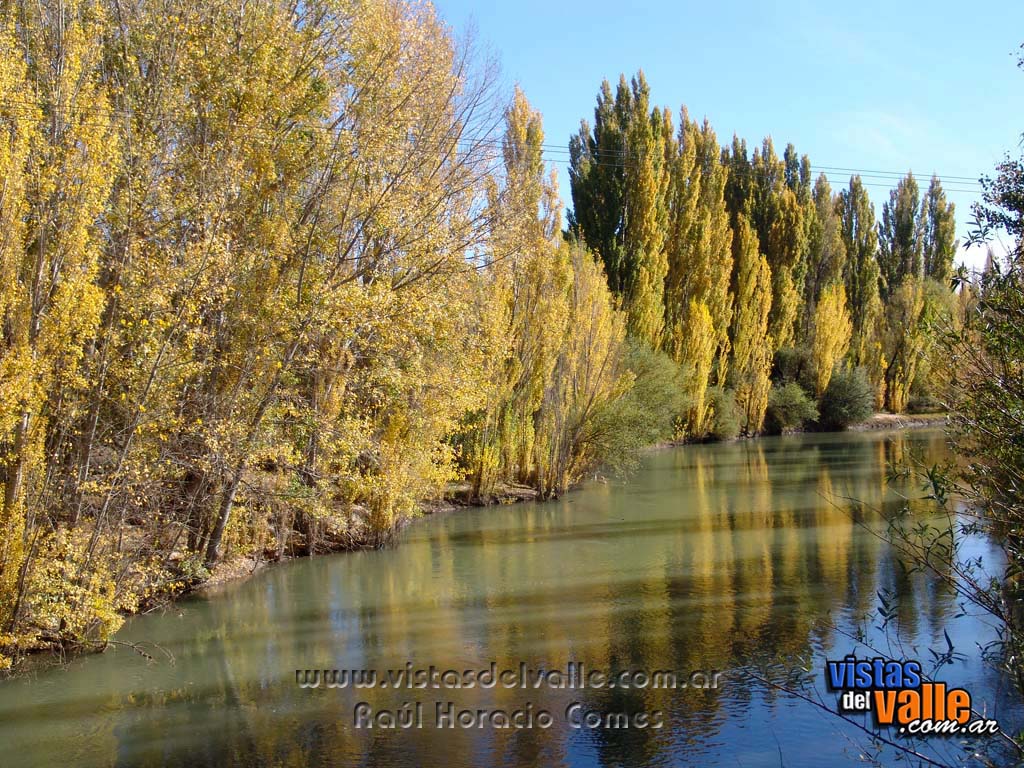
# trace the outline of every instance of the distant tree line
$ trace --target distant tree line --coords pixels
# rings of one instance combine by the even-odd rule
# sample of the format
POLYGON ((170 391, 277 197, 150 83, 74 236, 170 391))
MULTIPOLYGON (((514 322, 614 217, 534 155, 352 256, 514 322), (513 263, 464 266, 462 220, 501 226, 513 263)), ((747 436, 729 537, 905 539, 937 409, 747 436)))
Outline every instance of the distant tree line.
POLYGON ((598 94, 593 123, 585 121, 570 142, 570 178, 573 206, 568 218, 569 235, 583 242, 601 258, 611 288, 626 313, 629 334, 671 357, 686 373, 687 410, 682 423, 683 434, 696 439, 716 432, 723 400, 734 400, 739 432, 752 435, 763 429, 773 390, 797 382, 811 399, 822 398, 835 373, 849 381, 850 371, 862 367, 876 407, 903 412, 914 398, 927 402, 937 389, 929 359, 939 318, 953 319, 959 307, 950 285, 957 246, 953 204, 947 201, 940 180, 934 176, 923 194, 911 172, 892 190, 879 222, 860 177, 852 176, 846 189, 834 193, 824 173, 812 180, 810 160, 789 144, 780 159, 769 136, 752 153, 738 136, 723 149, 708 121, 697 122, 682 108, 675 128, 671 110, 654 106, 642 71, 629 81, 623 75, 615 89, 605 80, 598 94))

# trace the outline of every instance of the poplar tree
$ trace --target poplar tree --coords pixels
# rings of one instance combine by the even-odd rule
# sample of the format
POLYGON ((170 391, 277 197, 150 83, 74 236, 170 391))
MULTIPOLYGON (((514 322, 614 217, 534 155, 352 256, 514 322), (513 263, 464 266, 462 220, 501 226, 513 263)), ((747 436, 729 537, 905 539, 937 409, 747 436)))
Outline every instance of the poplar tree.
POLYGON ((836 209, 836 202, 826 175, 820 174, 815 183, 812 198, 808 230, 808 250, 807 271, 804 289, 805 314, 802 329, 806 334, 812 330, 815 309, 823 291, 828 286, 843 279, 846 260, 846 247, 842 234, 842 223, 836 209))
POLYGON ((835 282, 824 290, 814 312, 814 333, 812 347, 812 354, 815 371, 816 396, 820 398, 827 388, 836 365, 844 358, 851 338, 852 328, 847 311, 845 289, 841 282, 835 282))
POLYGON ((696 142, 692 140, 690 120, 684 106, 681 112, 676 156, 671 159, 668 200, 669 216, 666 237, 668 268, 665 284, 665 322, 662 348, 676 361, 680 362, 685 341, 689 299, 693 293, 692 284, 696 276, 692 268, 696 255, 690 247, 699 209, 702 171, 698 164, 696 142))
POLYGON ((665 313, 664 288, 668 267, 665 241, 668 218, 667 194, 670 180, 667 159, 675 153, 665 145, 673 142, 671 120, 668 112, 650 108, 649 87, 641 71, 632 81, 632 105, 634 110, 627 136, 627 154, 624 202, 624 238, 626 274, 625 280, 628 333, 658 350, 661 344, 665 313))
POLYGON ((669 268, 665 283, 665 348, 673 358, 692 371, 688 396, 693 404, 687 426, 689 434, 701 434, 704 428, 704 395, 714 370, 717 383, 723 383, 727 372, 732 300, 729 288, 733 264, 732 235, 724 197, 727 172, 721 163, 717 139, 707 120, 701 125, 690 119, 684 107, 681 113, 677 157, 673 164, 670 195, 670 215, 667 244, 669 268))
MULTIPOLYGON (((40 549, 36 527, 52 528, 42 501, 48 492, 44 482, 60 459, 66 459, 58 437, 72 431, 87 387, 82 364, 85 341, 96 333, 105 300, 98 284, 104 238, 101 220, 121 151, 111 121, 111 109, 99 72, 106 15, 103 7, 87 0, 73 0, 59 5, 47 3, 10 4, 0 16, 0 108, 5 126, 0 139, 0 220, 4 225, 0 240, 0 324, 4 328, 0 344, 0 477, 4 492, 0 509, 0 635, 15 629, 24 606, 24 587, 32 561, 30 548, 40 549)), ((104 598, 83 589, 64 599, 64 591, 74 585, 54 585, 60 617, 75 627, 81 626, 79 599, 94 599, 104 618, 114 619, 113 595, 104 598)), ((49 558, 72 558, 57 538, 46 537, 49 558)))
POLYGON ((623 239, 625 208, 626 135, 632 115, 631 94, 623 74, 614 95, 608 80, 602 82, 594 112, 594 126, 584 119, 577 134, 571 137, 569 145, 570 161, 568 170, 573 208, 567 215, 568 229, 600 258, 611 290, 618 296, 623 295, 626 289, 625 248, 623 239))
POLYGON ((895 292, 905 277, 921 278, 924 274, 923 247, 923 231, 919 187, 912 173, 908 173, 890 193, 889 200, 883 204, 882 220, 878 227, 879 263, 882 280, 882 298, 886 299, 895 292))
POLYGON ((885 354, 885 405, 891 412, 898 413, 904 411, 909 400, 911 388, 930 342, 930 338, 925 326, 925 313, 927 305, 923 281, 911 275, 901 281, 885 305, 886 324, 884 336, 885 354))
MULTIPOLYGON (((4 191, 0 199, 0 315, 5 331, 0 342, 0 445, 3 449, 0 477, 4 494, 0 502, 0 634, 11 631, 18 602, 17 585, 26 556, 26 518, 25 487, 41 464, 39 440, 43 433, 37 426, 41 396, 37 382, 41 374, 33 360, 32 344, 31 321, 31 296, 17 289, 21 282, 30 280, 33 268, 31 254, 25 252, 25 216, 29 209, 29 155, 35 141, 41 112, 39 105, 18 105, 14 102, 31 93, 26 68, 13 23, 9 21, 0 31, 0 46, 6 53, 0 57, 0 124, 10 127, 0 134, 0 176, 4 181, 4 191)), ((0 652, 0 670, 10 663, 0 652)))
POLYGON ((806 269, 806 255, 807 233, 805 221, 805 209, 800 204, 796 194, 787 187, 774 193, 765 254, 772 271, 772 309, 770 317, 770 331, 776 349, 793 343, 801 308, 802 294, 806 269))
POLYGON ((745 434, 756 434, 762 428, 770 390, 770 374, 772 354, 772 342, 768 330, 772 287, 771 270, 764 255, 760 253, 757 236, 746 217, 741 214, 737 217, 734 235, 735 282, 734 289, 735 310, 732 329, 732 342, 733 358, 729 377, 735 391, 736 402, 741 414, 741 428, 745 434))
POLYGON ((559 495, 581 479, 585 472, 610 459, 616 445, 615 435, 608 431, 607 411, 634 386, 635 376, 625 368, 626 338, 625 315, 616 309, 600 263, 578 243, 561 243, 558 258, 565 258, 570 266, 571 282, 568 293, 568 317, 554 372, 547 383, 537 417, 538 432, 550 436, 535 447, 535 484, 543 499, 559 495))
POLYGON ((734 301, 729 291, 733 267, 732 232, 725 198, 728 170, 721 163, 718 139, 709 122, 705 119, 697 132, 695 122, 689 134, 697 148, 697 158, 701 173, 698 226, 694 233, 693 243, 702 260, 697 266, 697 271, 706 264, 706 279, 697 276, 697 293, 708 306, 718 344, 716 383, 723 386, 726 377, 729 346, 729 329, 734 309, 734 301))
POLYGON ((766 137, 760 149, 755 151, 751 164, 754 181, 749 202, 751 222, 757 233, 762 250, 772 271, 772 304, 769 325, 775 348, 789 345, 793 341, 795 327, 800 311, 806 262, 807 233, 804 208, 799 198, 802 185, 798 163, 795 159, 795 150, 788 148, 789 163, 779 159, 775 152, 771 137, 766 137))
POLYGON ((585 121, 570 143, 570 182, 574 208, 569 218, 569 229, 602 259, 610 286, 626 308, 630 333, 656 349, 661 345, 664 320, 664 283, 668 268, 665 242, 668 220, 669 163, 674 153, 671 121, 667 112, 651 107, 649 87, 641 71, 628 84, 623 74, 613 100, 609 83, 603 83, 598 99, 593 130, 585 121))
POLYGON ((876 254, 878 241, 873 207, 859 176, 852 176, 848 188, 840 193, 836 202, 837 212, 841 225, 841 235, 846 254, 843 276, 853 329, 852 356, 854 365, 868 365, 873 337, 875 320, 880 310, 879 287, 879 269, 876 254))
POLYGON ((494 256, 488 276, 489 307, 495 308, 496 345, 488 377, 488 404, 475 432, 468 459, 473 497, 486 499, 500 480, 533 483, 536 478, 535 456, 552 437, 537 433, 537 415, 567 326, 570 266, 556 239, 560 212, 554 176, 547 176, 543 155, 544 134, 541 115, 534 109, 517 86, 505 115, 506 130, 502 141, 504 172, 501 189, 492 189, 490 202, 491 244, 494 256))
POLYGON ((941 283, 947 283, 951 276, 953 263, 959 245, 955 235, 955 208, 953 203, 947 202, 944 190, 938 177, 933 175, 923 201, 922 208, 923 221, 922 234, 923 268, 925 276, 936 280, 941 283))

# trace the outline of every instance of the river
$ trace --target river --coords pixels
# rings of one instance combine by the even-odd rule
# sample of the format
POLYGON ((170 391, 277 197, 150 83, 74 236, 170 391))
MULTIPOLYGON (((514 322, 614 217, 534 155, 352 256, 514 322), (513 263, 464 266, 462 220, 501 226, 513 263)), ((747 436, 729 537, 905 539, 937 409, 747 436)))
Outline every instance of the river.
MULTIPOLYGON (((948 457, 942 434, 934 430, 784 437, 664 450, 650 454, 629 482, 596 482, 555 502, 462 510, 418 522, 405 530, 398 548, 307 559, 273 567, 213 595, 198 596, 125 623, 116 640, 159 644, 148 659, 123 646, 0 684, 0 764, 91 766, 413 766, 656 765, 790 766, 855 765, 868 743, 863 733, 799 699, 750 680, 745 671, 804 667, 827 703, 837 700, 824 686, 824 658, 869 654, 854 638, 861 629, 875 646, 898 639, 925 663, 950 639, 960 657, 935 675, 970 690, 974 704, 1009 728, 1024 724, 1020 707, 1001 676, 978 659, 977 645, 994 637, 981 616, 963 616, 955 595, 933 578, 906 570, 880 533, 905 496, 921 497, 920 483, 889 477, 888 466, 912 459, 928 464, 948 457), (374 688, 298 686, 296 669, 377 670, 374 688), (448 670, 511 670, 514 674, 489 687, 487 674, 472 688, 418 688, 408 683, 434 666, 435 682, 455 683, 448 670), (573 662, 590 671, 638 673, 633 685, 558 687, 558 674, 573 662), (672 669, 682 681, 693 671, 720 674, 718 688, 657 689, 643 678, 672 669), (394 730, 354 726, 387 724, 390 712, 418 712, 423 726, 394 730), (470 708, 472 716, 453 728, 437 726, 438 706, 442 717, 470 708), (879 594, 891 605, 890 632, 878 630, 879 594), (496 729, 495 710, 534 727, 496 729), (629 728, 603 728, 608 713, 625 715, 629 728)), ((969 552, 995 564, 995 552, 981 537, 965 542, 969 552)), ((927 520, 932 508, 920 501, 910 513, 927 520)))

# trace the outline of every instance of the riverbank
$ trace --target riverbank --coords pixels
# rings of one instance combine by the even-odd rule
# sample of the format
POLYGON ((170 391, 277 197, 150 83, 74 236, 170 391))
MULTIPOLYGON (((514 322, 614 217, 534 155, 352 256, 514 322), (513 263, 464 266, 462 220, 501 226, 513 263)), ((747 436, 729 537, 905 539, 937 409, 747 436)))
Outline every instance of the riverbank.
MULTIPOLYGON (((151 595, 149 601, 141 605, 137 613, 147 613, 164 609, 182 597, 193 594, 209 595, 230 587, 263 571, 269 566, 303 558, 366 549, 365 545, 347 543, 341 536, 327 536, 314 548, 306 550, 296 549, 274 552, 267 550, 230 556, 219 563, 204 576, 194 579, 182 588, 151 595)), ((467 509, 538 501, 541 494, 528 486, 513 484, 500 485, 484 499, 471 499, 469 483, 450 485, 443 497, 421 503, 418 515, 403 522, 396 531, 396 536, 408 525, 416 521, 467 509)), ((878 413, 865 422, 850 427, 850 431, 891 430, 936 427, 945 423, 946 414, 901 415, 878 413)), ((33 656, 50 651, 64 658, 69 654, 103 650, 103 644, 88 645, 77 648, 62 648, 52 640, 31 648, 21 648, 23 656, 33 656)), ((347 522, 340 518, 323 521, 324 529, 343 528, 347 522)), ((692 444, 685 441, 652 445, 649 451, 692 444)), ((16 665, 12 672, 16 674, 20 665, 16 665)))
POLYGON ((906 414, 876 413, 866 421, 850 427, 850 431, 864 431, 882 429, 899 429, 937 427, 945 425, 948 417, 946 413, 906 414))
MULTIPOLYGON (((421 502, 419 516, 405 521, 400 530, 417 520, 469 509, 539 501, 541 495, 532 487, 516 484, 501 484, 483 500, 471 498, 469 483, 452 484, 442 498, 421 502)), ((191 592, 210 593, 252 576, 270 565, 310 556, 334 554, 366 548, 340 546, 327 551, 302 554, 287 554, 277 557, 239 556, 218 564, 208 579, 193 586, 191 592)), ((848 431, 862 431, 916 429, 943 426, 947 421, 946 413, 922 414, 895 414, 878 412, 864 422, 849 427, 848 431)), ((695 444, 687 441, 670 441, 651 446, 646 450, 653 451, 695 444)), ((794 434, 808 430, 793 430, 794 434)), ((760 435, 749 439, 759 439, 760 435)))
MULTIPOLYGON (((859 432, 863 431, 913 429, 939 427, 946 425, 948 415, 944 413, 910 414, 895 414, 883 412, 877 412, 865 421, 849 426, 846 431, 859 432)), ((686 445, 701 444, 686 439, 661 442, 647 447, 646 451, 655 451, 686 446, 686 445)), ((812 428, 787 428, 783 434, 790 435, 819 432, 812 428)), ((760 439, 769 435, 760 434, 751 436, 742 436, 731 439, 740 440, 760 439)), ((823 432, 836 432, 827 430, 823 432)))
MULTIPOLYGON (((470 499, 470 487, 468 483, 452 484, 443 497, 421 502, 418 516, 407 519, 400 524, 396 534, 415 521, 462 510, 520 503, 540 500, 540 493, 529 486, 514 484, 501 484, 483 500, 470 499)), ((321 550, 296 554, 284 553, 278 556, 262 557, 247 555, 229 558, 216 565, 208 578, 192 586, 190 593, 210 594, 244 579, 249 578, 269 566, 312 556, 322 556, 369 548, 365 546, 352 546, 338 545, 321 550)))

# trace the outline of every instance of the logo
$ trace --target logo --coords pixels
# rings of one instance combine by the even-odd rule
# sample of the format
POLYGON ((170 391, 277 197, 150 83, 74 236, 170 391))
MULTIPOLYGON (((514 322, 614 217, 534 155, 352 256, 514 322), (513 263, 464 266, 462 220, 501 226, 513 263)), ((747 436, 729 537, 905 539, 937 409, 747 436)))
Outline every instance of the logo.
POLYGON ((945 682, 925 681, 920 662, 912 660, 900 661, 884 658, 860 659, 848 654, 842 661, 826 661, 826 681, 830 690, 841 692, 839 699, 839 711, 850 713, 872 713, 878 726, 898 728, 898 733, 912 735, 988 735, 998 733, 999 727, 995 720, 973 717, 970 692, 962 688, 949 687, 945 682))

